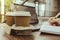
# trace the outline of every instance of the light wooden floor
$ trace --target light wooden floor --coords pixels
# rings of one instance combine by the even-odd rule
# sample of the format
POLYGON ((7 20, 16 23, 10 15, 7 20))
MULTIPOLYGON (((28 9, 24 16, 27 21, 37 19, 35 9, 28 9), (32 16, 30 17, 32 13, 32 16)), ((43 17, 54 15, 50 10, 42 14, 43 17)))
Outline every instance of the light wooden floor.
MULTIPOLYGON (((32 36, 12 36, 12 35, 9 35, 7 33, 6 34, 4 28, 2 26, 0 26, 0 40, 60 40, 60 36, 57 35, 49 35, 49 34, 40 34, 40 32, 34 32, 32 33, 32 36)), ((0 24, 1 25, 1 24, 0 24)))

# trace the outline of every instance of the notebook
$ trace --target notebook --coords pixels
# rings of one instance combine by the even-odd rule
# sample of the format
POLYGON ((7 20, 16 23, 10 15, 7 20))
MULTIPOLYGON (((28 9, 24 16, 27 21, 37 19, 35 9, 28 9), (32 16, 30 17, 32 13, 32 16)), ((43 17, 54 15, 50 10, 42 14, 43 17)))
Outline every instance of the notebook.
POLYGON ((60 35, 60 26, 52 26, 48 23, 50 22, 44 22, 41 27, 40 30, 42 32, 54 34, 56 34, 60 35))

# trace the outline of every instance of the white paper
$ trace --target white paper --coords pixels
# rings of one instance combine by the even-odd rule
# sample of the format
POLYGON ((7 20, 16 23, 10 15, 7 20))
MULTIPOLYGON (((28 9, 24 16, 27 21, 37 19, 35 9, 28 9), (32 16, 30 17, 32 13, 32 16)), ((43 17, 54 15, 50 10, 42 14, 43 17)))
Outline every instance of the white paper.
POLYGON ((51 26, 48 22, 44 22, 40 29, 41 32, 43 32, 55 34, 60 34, 60 26, 51 26))

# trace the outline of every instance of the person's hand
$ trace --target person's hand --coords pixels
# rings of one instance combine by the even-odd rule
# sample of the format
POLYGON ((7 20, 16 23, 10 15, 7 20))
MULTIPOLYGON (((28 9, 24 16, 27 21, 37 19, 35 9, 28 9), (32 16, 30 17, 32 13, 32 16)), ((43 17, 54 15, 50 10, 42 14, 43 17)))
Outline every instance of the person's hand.
POLYGON ((55 17, 51 17, 50 19, 49 17, 49 23, 53 26, 57 26, 58 24, 57 20, 60 20, 55 17))
POLYGON ((55 20, 58 18, 54 17, 50 17, 52 18, 49 18, 49 23, 53 23, 57 21, 55 20))
POLYGON ((49 23, 53 26, 60 26, 60 18, 52 17, 50 18, 49 19, 49 23))
POLYGON ((49 18, 49 22, 51 25, 60 26, 60 18, 57 18, 60 16, 60 12, 54 17, 49 18))
POLYGON ((56 21, 58 24, 59 27, 60 25, 60 18, 57 18, 56 21))

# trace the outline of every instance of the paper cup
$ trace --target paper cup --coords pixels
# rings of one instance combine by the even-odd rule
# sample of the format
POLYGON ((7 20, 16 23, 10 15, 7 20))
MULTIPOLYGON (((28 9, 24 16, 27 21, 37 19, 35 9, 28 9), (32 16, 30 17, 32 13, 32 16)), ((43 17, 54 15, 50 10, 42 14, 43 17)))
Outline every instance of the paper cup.
POLYGON ((9 24, 7 25, 12 26, 14 23, 14 17, 12 16, 6 16, 6 24, 9 24))
POLYGON ((7 23, 10 27, 11 26, 15 23, 14 20, 14 13, 10 12, 7 12, 6 15, 6 25, 7 23))
POLYGON ((30 23, 30 17, 26 16, 15 16, 15 24, 16 26, 20 26, 29 27, 30 23))

